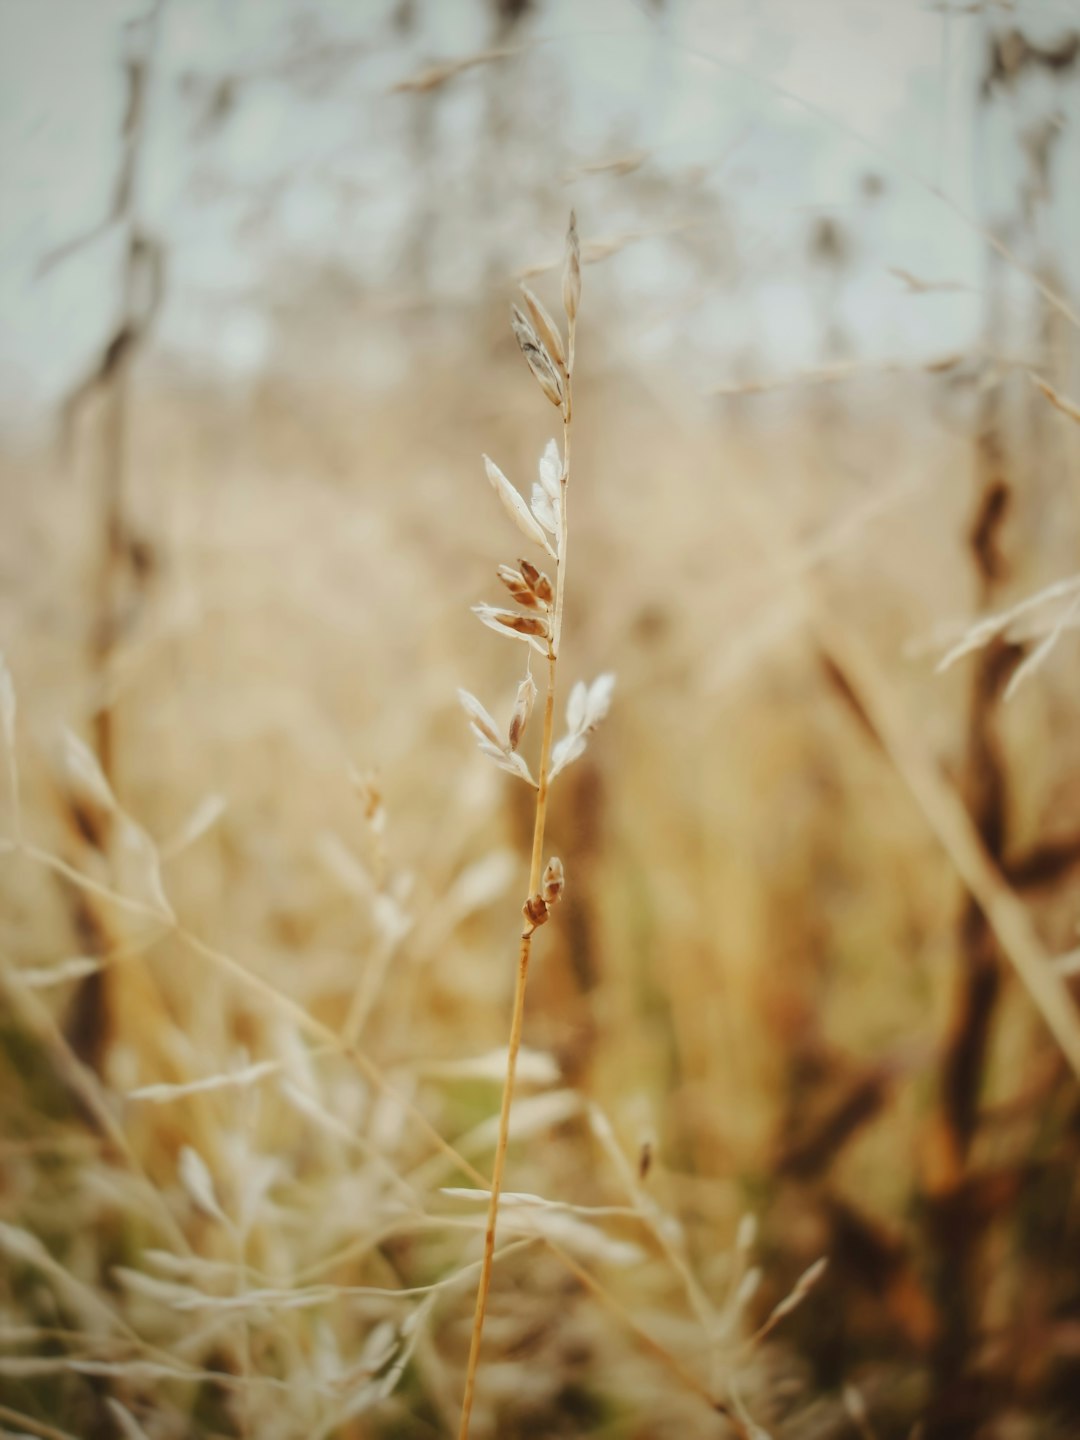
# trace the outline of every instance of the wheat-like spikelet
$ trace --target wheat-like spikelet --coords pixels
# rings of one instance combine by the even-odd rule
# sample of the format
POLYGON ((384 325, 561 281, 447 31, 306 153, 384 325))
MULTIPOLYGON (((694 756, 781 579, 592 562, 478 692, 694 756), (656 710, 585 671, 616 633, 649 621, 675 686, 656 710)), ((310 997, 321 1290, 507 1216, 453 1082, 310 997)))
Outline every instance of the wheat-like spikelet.
POLYGON ((503 636, 523 641, 529 647, 526 674, 519 686, 508 730, 504 732, 479 700, 463 689, 460 698, 482 751, 498 765, 535 788, 536 802, 529 881, 524 906, 506 1069, 459 1432, 460 1440, 467 1440, 486 1312, 524 1013, 527 978, 533 936, 562 897, 565 881, 562 862, 554 856, 542 865, 549 786, 556 775, 584 751, 588 734, 608 712, 614 678, 604 674, 588 688, 581 682, 572 690, 567 712, 567 735, 553 744, 556 680, 561 643, 568 537, 567 500, 570 472, 573 373, 576 324, 581 288, 580 251, 574 214, 570 213, 562 291, 567 324, 566 344, 555 321, 532 292, 523 286, 524 308, 513 306, 511 327, 533 374, 546 397, 562 411, 563 453, 552 439, 542 456, 529 504, 490 458, 484 457, 486 473, 508 515, 522 535, 555 561, 555 582, 526 558, 498 568, 497 575, 519 608, 509 609, 483 604, 474 608, 481 621, 503 636), (530 669, 534 652, 546 660, 547 678, 538 772, 535 778, 518 750, 538 691, 530 669))

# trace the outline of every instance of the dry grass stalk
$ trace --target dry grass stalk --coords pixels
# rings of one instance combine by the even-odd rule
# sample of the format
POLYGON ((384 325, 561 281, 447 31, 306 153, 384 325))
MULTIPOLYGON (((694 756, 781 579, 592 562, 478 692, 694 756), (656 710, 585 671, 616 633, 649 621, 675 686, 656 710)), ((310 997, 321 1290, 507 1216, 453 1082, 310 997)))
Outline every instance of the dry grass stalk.
MULTIPOLYGON (((1075 628, 1080 614, 1080 577, 1071 576, 1053 583, 1035 594, 1025 598, 1002 613, 985 617, 976 622, 956 641, 939 662, 938 671, 946 670, 962 657, 987 646, 998 638, 1014 638, 1038 641, 1016 668, 1004 691, 1004 701, 1010 700, 1024 682, 1044 664, 1067 630, 1075 628), (1066 597, 1069 601, 1056 615, 1044 613, 1066 597)), ((1075 422, 1080 422, 1080 406, 1061 394, 1039 375, 1029 372, 1032 383, 1056 409, 1075 422)))
POLYGON ((842 670, 871 719, 889 757, 912 794, 964 884, 986 916, 1004 952, 1076 1075, 1080 1076, 1080 1016, 1065 983, 1053 967, 1023 902, 1017 897, 987 853, 968 810, 952 786, 942 779, 935 764, 904 719, 886 679, 868 648, 816 597, 810 597, 810 618, 817 636, 842 670))
POLYGON ((549 785, 556 772, 583 751, 587 734, 607 711, 613 680, 605 675, 589 689, 575 686, 568 713, 568 734, 557 748, 553 743, 556 684, 564 605, 568 533, 567 502, 571 449, 572 392, 576 323, 581 291, 580 249, 573 212, 567 235, 562 293, 567 322, 567 344, 546 309, 528 289, 523 292, 526 311, 513 306, 511 326, 532 372, 547 398, 561 409, 563 425, 562 456, 553 440, 544 452, 529 506, 492 461, 484 457, 488 477, 519 531, 555 559, 555 586, 527 560, 516 569, 503 565, 497 574, 525 613, 478 605, 477 616, 498 633, 525 641, 530 646, 526 675, 520 685, 509 730, 505 738, 484 706, 465 690, 459 695, 482 750, 499 765, 535 787, 536 799, 529 881, 525 899, 505 1077, 459 1431, 460 1440, 468 1437, 493 1263, 498 1215, 507 1151, 533 935, 562 896, 565 881, 561 862, 555 857, 542 866, 549 785), (533 707, 535 687, 530 670, 533 650, 547 661, 547 681, 538 772, 535 781, 517 750, 533 707))
MULTIPOLYGON (((937 765, 906 718, 889 681, 869 647, 845 621, 810 577, 798 576, 797 588, 809 626, 821 649, 835 664, 899 776, 908 788, 963 884, 983 911, 1003 951, 1073 1071, 1080 1078, 1080 1015, 1066 984, 1047 953, 1024 905, 988 854, 969 811, 952 785, 940 775, 937 765)), ((794 564, 792 545, 774 511, 744 491, 731 494, 735 509, 764 554, 789 569, 794 564)), ((1075 579, 1063 582, 1071 590, 1075 579)))
POLYGON ((424 94, 440 89, 450 81, 475 68, 500 61, 520 52, 517 48, 502 47, 484 50, 465 56, 434 63, 391 87, 391 93, 405 93, 424 94))
POLYGON ((1012 699, 1022 684, 1043 665, 1067 631, 1075 629, 1080 621, 1080 576, 1072 575, 1054 582, 1003 611, 985 616, 972 624, 952 645, 938 663, 938 673, 943 672, 960 660, 1001 640, 1022 644, 1036 642, 1016 667, 1004 690, 1003 698, 1006 702, 1012 699))
POLYGON ((1061 394, 1044 379, 1035 373, 1031 373, 1031 380, 1050 402, 1056 408, 1076 423, 1080 423, 1080 405, 1061 394))

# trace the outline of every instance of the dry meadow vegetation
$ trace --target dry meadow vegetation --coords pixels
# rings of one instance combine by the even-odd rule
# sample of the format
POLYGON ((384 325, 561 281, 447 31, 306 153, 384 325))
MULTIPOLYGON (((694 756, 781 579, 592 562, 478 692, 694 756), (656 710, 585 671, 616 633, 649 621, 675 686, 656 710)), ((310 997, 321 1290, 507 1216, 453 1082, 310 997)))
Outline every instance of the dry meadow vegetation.
MULTIPOLYGON (((1077 1009, 1080 731, 1076 725, 1077 459, 1076 316, 1059 284, 1033 291, 1048 344, 1029 367, 967 353, 930 368, 832 375, 764 392, 706 394, 635 356, 635 316, 597 239, 604 217, 579 207, 584 281, 575 343, 537 387, 505 319, 519 292, 505 273, 469 306, 397 309, 315 275, 304 305, 279 314, 275 364, 243 393, 213 384, 142 336, 43 443, 6 443, 0 467, 0 721, 0 1433, 11 1436, 388 1440, 447 1435, 539 1437, 1039 1437, 1062 1440, 1080 1428, 1080 1013, 1077 1009), (304 355, 384 326, 410 347, 401 379, 378 388, 307 373, 304 355), (486 452, 527 500, 539 472, 542 543, 560 555, 573 364, 569 582, 523 519, 516 532, 483 473, 486 452), (495 643, 469 607, 524 598, 524 643, 495 643), (568 701, 571 732, 605 724, 545 792, 568 701), (524 1024, 514 1086, 506 1084, 511 1013, 524 1024), (552 727, 544 718, 550 654, 559 657, 552 727), (532 943, 527 1003, 514 997, 532 943), (539 695, 519 686, 528 652, 539 695), (502 1202, 488 1223, 493 1166, 502 1202)), ((577 298, 554 267, 528 280, 566 339, 577 298)), ((568 207, 558 202, 523 254, 557 253, 568 207)), ((553 345, 534 309, 518 317, 521 348, 553 345)), ((414 76, 416 93, 457 81, 460 63, 414 76)))

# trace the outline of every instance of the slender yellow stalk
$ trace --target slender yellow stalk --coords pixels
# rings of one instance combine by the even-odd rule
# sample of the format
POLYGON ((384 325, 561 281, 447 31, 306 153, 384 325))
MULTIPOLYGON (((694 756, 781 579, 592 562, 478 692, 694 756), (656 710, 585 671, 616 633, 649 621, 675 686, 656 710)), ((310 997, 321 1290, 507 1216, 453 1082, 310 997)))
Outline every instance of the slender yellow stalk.
MULTIPOLYGON (((517 1060, 523 1031, 526 991, 532 939, 536 926, 526 911, 520 942, 507 1060, 486 1224, 483 1256, 477 1292, 458 1440, 468 1440, 469 1429, 493 1263, 499 1205, 508 1147, 510 1118, 515 1086, 517 1060)), ((527 902, 540 890, 554 721, 555 697, 565 589, 567 542, 567 498, 570 464, 570 428, 572 412, 572 372, 575 319, 569 316, 569 360, 564 375, 565 392, 562 405, 563 425, 563 455, 556 583, 551 632, 548 644, 548 670, 527 902)))

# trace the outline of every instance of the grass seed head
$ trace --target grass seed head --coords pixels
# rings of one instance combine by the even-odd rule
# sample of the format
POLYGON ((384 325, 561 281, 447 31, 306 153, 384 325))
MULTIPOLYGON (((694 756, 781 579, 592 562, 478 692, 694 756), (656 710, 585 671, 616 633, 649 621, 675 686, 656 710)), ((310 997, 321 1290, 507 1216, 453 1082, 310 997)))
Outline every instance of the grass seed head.
POLYGON ((483 622, 493 628, 503 627, 507 631, 523 636, 547 639, 550 634, 549 621, 541 616, 527 615, 487 605, 472 607, 483 622))
POLYGON ((530 321, 518 306, 514 305, 512 309, 511 322, 513 331, 520 347, 534 375, 548 399, 559 408, 564 404, 565 394, 562 376, 530 321))
POLYGON ((490 742, 493 746, 501 748, 502 743, 496 723, 484 706, 469 691, 459 688, 458 698, 477 734, 490 742))
POLYGON ((523 572, 501 564, 497 569, 496 574, 516 602, 526 608, 533 609, 541 608, 539 599, 523 572))
POLYGON ((484 454, 483 459, 487 476, 507 514, 523 535, 552 554, 554 553, 539 523, 530 512, 524 500, 502 471, 488 456, 484 454))
POLYGON ((516 751, 523 735, 532 711, 538 689, 530 671, 519 684, 508 733, 509 747, 512 751, 516 751))
POLYGON ((561 860, 557 857, 552 857, 549 861, 544 873, 542 883, 542 896, 548 906, 558 903, 562 897, 565 885, 564 869, 561 860))
POLYGON ((554 589, 548 576, 525 559, 520 559, 518 569, 505 565, 500 565, 495 573, 519 605, 529 609, 549 609, 554 599, 554 589))
POLYGON ((566 370, 566 357, 560 332, 552 317, 535 294, 524 283, 520 289, 537 334, 553 359, 561 369, 566 370))
POLYGON ((548 576, 526 560, 522 559, 519 563, 521 568, 521 574, 529 586, 532 593, 541 604, 549 606, 554 602, 554 589, 548 576))

